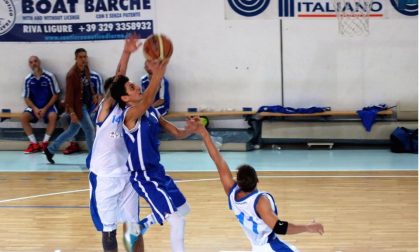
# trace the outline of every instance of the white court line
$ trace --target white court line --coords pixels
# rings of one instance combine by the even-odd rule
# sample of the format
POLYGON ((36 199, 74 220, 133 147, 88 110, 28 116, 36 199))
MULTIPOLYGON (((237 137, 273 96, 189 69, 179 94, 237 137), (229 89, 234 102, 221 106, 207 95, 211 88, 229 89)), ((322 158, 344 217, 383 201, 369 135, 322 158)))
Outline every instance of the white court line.
POLYGON ((83 189, 79 190, 76 190, 60 192, 55 193, 43 194, 30 196, 24 197, 15 198, 3 200, 0 201, 0 203, 10 202, 15 201, 29 199, 37 198, 42 197, 44 197, 58 195, 74 193, 80 192, 89 191, 89 189, 83 189))
MULTIPOLYGON (((327 175, 314 175, 316 176, 304 175, 301 176, 297 175, 292 175, 288 176, 288 175, 283 176, 282 174, 277 176, 257 176, 260 178, 316 178, 416 178, 419 176, 412 176, 408 175, 404 176, 390 176, 386 175, 382 176, 378 175, 379 176, 371 175, 373 176, 351 175, 347 175, 349 176, 344 175, 340 176, 334 175, 329 176, 327 175)), ((23 197, 8 199, 4 200, 0 200, 0 203, 3 203, 28 199, 58 195, 74 193, 89 191, 89 189, 79 189, 81 190, 76 190, 60 192, 44 194, 35 195, 23 197)), ((220 178, 209 178, 207 179, 202 179, 180 180, 175 180, 176 183, 194 182, 213 181, 218 181, 220 178)))

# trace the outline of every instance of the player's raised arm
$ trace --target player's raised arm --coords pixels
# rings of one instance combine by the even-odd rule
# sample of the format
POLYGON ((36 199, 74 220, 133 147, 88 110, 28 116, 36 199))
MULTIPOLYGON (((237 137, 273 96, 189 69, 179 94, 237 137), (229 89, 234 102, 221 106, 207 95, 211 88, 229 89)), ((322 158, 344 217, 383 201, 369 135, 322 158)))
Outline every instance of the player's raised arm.
POLYGON ((306 232, 311 233, 319 233, 321 236, 324 232, 324 228, 323 225, 314 221, 306 225, 298 225, 284 221, 279 220, 277 216, 272 208, 269 200, 266 196, 262 196, 258 201, 256 206, 256 210, 258 214, 265 223, 270 227, 271 227, 276 234, 285 235, 297 234, 306 232))
POLYGON ((152 79, 150 80, 150 84, 143 94, 141 101, 136 104, 127 112, 124 123, 130 128, 129 126, 134 124, 145 112, 153 103, 160 86, 161 80, 163 77, 166 70, 166 67, 169 62, 169 58, 162 60, 158 60, 148 61, 149 66, 153 73, 152 79))
POLYGON ((218 170, 221 182, 224 188, 226 194, 228 195, 235 182, 233 179, 232 174, 226 162, 216 147, 209 133, 205 127, 198 121, 199 119, 195 121, 199 124, 196 131, 196 132, 202 136, 205 145, 208 151, 210 156, 216 165, 218 170))
POLYGON ((116 70, 116 76, 121 75, 126 75, 127 68, 129 59, 132 53, 133 53, 139 49, 137 48, 140 48, 142 44, 139 37, 136 33, 134 33, 129 35, 125 41, 125 45, 116 70))
POLYGON ((164 130, 175 138, 178 139, 184 139, 188 137, 194 133, 196 131, 199 124, 199 119, 200 118, 196 117, 187 118, 186 122, 186 126, 183 128, 179 128, 161 116, 159 120, 160 125, 164 128, 164 130))

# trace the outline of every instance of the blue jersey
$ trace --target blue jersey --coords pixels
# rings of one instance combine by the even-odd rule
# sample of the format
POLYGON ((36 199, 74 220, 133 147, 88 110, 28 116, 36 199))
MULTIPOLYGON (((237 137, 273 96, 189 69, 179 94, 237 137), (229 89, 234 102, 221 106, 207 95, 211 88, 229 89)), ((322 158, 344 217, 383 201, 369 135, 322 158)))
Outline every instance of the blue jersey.
MULTIPOLYGON (((186 200, 184 196, 176 185, 172 178, 166 175, 164 168, 160 163, 160 158, 159 147, 160 143, 158 137, 160 130, 159 118, 160 114, 155 108, 151 107, 137 120, 136 124, 132 129, 128 129, 124 124, 123 127, 124 140, 129 154, 127 164, 128 168, 131 172, 130 180, 135 191, 148 202, 158 223, 162 224, 165 219, 171 214, 177 211, 177 208, 185 204, 186 200)), ((126 115, 130 108, 129 106, 124 113, 124 121, 126 115)))
POLYGON ((91 70, 90 73, 91 82, 93 86, 94 91, 99 95, 103 95, 104 93, 103 86, 103 82, 101 76, 96 72, 91 70))
POLYGON ((45 107, 51 99, 53 95, 60 93, 60 89, 57 81, 53 73, 49 72, 50 71, 43 70, 41 77, 38 80, 35 75, 32 73, 27 76, 26 75, 22 97, 28 98, 33 102, 36 107, 41 108, 45 107))
MULTIPOLYGON (((160 128, 159 120, 160 114, 154 107, 150 107, 140 119, 136 123, 136 124, 132 129, 128 129, 125 125, 123 126, 124 132, 124 139, 129 155, 127 163, 128 169, 131 171, 143 171, 139 173, 146 179, 150 177, 157 177, 165 175, 164 167, 160 164, 160 157, 159 148, 160 142, 159 138, 160 128)), ((130 107, 127 107, 124 113, 124 122, 126 114, 130 107)))
MULTIPOLYGON (((161 115, 165 115, 168 113, 170 106, 169 81, 165 78, 162 78, 160 88, 158 92, 155 97, 155 101, 162 99, 164 100, 164 103, 156 108, 159 112, 161 115)), ((150 83, 149 75, 146 75, 142 76, 140 81, 143 93, 146 90, 150 83)))

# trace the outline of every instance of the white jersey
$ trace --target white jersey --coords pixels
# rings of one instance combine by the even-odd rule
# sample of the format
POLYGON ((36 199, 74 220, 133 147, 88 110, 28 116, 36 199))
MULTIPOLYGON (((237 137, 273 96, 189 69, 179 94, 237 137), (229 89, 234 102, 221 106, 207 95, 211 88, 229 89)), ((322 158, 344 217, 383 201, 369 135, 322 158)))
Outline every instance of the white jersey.
POLYGON ((266 196, 269 200, 273 210, 277 215, 277 209, 273 198, 269 193, 263 192, 257 190, 248 195, 244 198, 238 200, 234 198, 240 190, 236 184, 232 189, 229 194, 229 207, 234 213, 240 223, 242 228, 246 234, 252 245, 263 245, 267 243, 269 235, 274 231, 260 218, 256 212, 256 204, 258 199, 262 196, 266 196))
MULTIPOLYGON (((123 111, 117 104, 112 109, 110 113, 103 122, 96 122, 96 136, 93 144, 90 162, 87 162, 91 172, 92 172, 99 176, 108 177, 117 177, 130 175, 126 164, 128 157, 128 152, 125 145, 123 135, 123 111)), ((98 115, 100 114, 103 105, 101 104, 98 111, 98 115)))

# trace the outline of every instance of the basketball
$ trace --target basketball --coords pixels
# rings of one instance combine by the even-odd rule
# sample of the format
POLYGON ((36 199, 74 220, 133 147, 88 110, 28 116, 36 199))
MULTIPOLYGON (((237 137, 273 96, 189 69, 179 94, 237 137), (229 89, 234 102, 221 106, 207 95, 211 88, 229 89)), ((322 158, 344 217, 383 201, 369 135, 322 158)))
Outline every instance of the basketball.
POLYGON ((173 46, 171 40, 166 36, 162 34, 153 34, 148 37, 144 43, 143 48, 143 52, 146 59, 147 60, 154 60, 158 59, 162 60, 168 58, 170 58, 173 52, 173 46))

